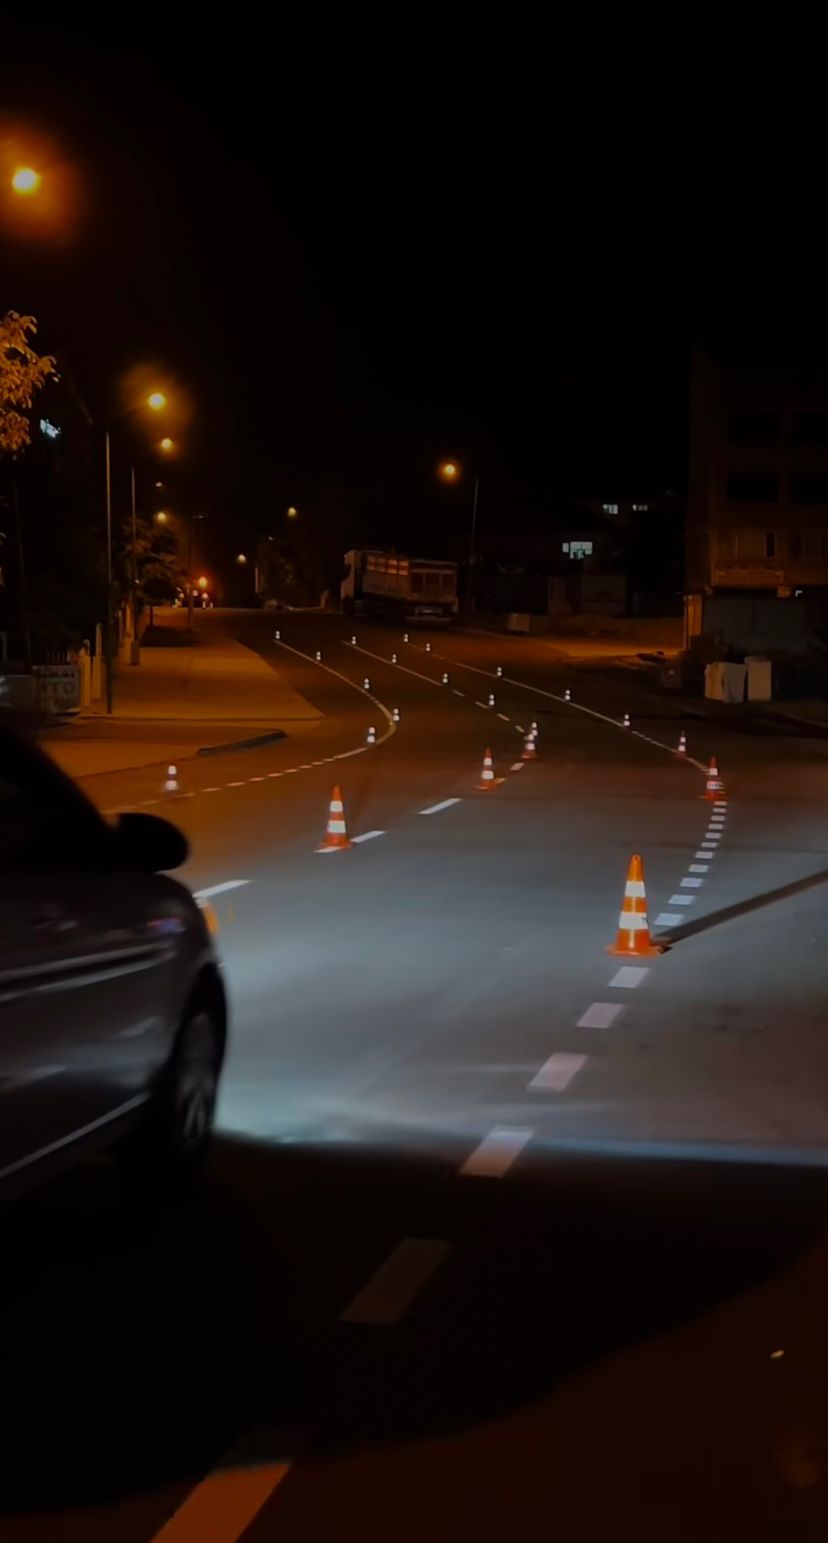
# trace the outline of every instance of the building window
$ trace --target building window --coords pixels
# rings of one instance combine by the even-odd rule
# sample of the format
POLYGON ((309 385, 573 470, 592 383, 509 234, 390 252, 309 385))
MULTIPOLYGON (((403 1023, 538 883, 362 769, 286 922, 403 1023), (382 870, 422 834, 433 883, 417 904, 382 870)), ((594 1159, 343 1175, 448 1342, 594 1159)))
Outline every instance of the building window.
POLYGON ((828 531, 810 530, 791 532, 789 539, 790 558, 795 561, 802 561, 825 562, 828 558, 828 531))
POLYGON ((775 472, 761 471, 730 471, 727 480, 727 498, 733 502, 772 502, 778 500, 779 484, 778 476, 775 472))
POLYGON ((792 429, 792 441, 796 445, 828 447, 828 411, 803 411, 794 414, 792 429))
POLYGON ((605 514, 616 515, 619 513, 619 507, 618 503, 604 503, 602 507, 605 514))
POLYGON ((764 444, 776 442, 780 437, 780 420, 778 414, 772 412, 755 410, 741 410, 730 413, 728 423, 728 437, 732 443, 751 444, 764 444))
POLYGON ((632 507, 634 512, 648 512, 649 507, 647 503, 633 503, 632 507))
POLYGON ((731 559, 744 562, 756 561, 776 557, 776 533, 755 529, 732 531, 730 538, 731 559))
POLYGON ((792 483, 792 494, 794 502, 802 504, 828 504, 828 472, 809 472, 795 474, 792 483))
POLYGON ((562 543, 562 551, 570 556, 570 559, 580 559, 593 554, 593 541, 577 539, 562 543))

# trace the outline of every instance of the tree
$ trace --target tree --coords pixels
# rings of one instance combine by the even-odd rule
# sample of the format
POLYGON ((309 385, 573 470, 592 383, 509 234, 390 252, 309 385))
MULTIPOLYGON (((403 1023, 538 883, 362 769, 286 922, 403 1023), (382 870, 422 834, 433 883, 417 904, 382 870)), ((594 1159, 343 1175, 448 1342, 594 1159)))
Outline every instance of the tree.
MULTIPOLYGON (((28 413, 32 407, 34 395, 55 371, 55 359, 50 355, 39 356, 29 344, 28 338, 37 332, 36 319, 10 310, 0 321, 0 456, 7 455, 15 458, 32 442, 28 413)), ((11 501, 14 522, 18 564, 18 596, 26 666, 30 669, 32 662, 31 628, 27 596, 25 559, 17 480, 13 472, 11 501)))
MULTIPOLYGON (((159 524, 140 512, 136 522, 136 564, 139 600, 152 607, 156 604, 172 603, 184 580, 185 569, 180 556, 176 535, 169 526, 159 524)), ((131 520, 124 527, 120 567, 125 574, 131 571, 132 549, 132 529, 131 520)))
POLYGON ((34 395, 57 368, 53 356, 40 356, 29 346, 28 337, 37 333, 36 318, 9 311, 0 321, 0 453, 16 455, 30 444, 31 440, 28 412, 32 409, 34 395))

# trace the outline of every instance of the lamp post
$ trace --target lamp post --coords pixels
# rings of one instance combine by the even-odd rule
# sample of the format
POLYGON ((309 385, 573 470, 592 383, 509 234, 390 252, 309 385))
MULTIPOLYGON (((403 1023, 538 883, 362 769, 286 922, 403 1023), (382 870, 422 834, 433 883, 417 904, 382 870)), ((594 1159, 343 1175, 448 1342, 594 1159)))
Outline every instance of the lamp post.
MULTIPOLYGON (((473 571, 476 555, 476 533, 479 491, 479 473, 476 472, 474 478, 469 543, 469 552, 466 585, 466 607, 470 611, 472 606, 473 571)), ((460 464, 453 460, 446 460, 439 465, 439 474, 445 482, 454 483, 460 479, 462 472, 460 464)))
MULTIPOLYGON (((105 655, 106 690, 106 715, 111 715, 113 711, 113 686, 112 673, 113 651, 112 602, 112 526, 111 461, 111 428, 113 424, 131 416, 140 409, 131 408, 112 419, 105 429, 105 496, 106 518, 106 608, 104 649, 105 655)), ((131 466, 132 554, 132 598, 134 623, 137 585, 136 534, 136 503, 134 466, 131 466)), ((146 398, 146 404, 154 411, 161 411, 167 404, 167 399, 163 392, 154 391, 146 398)), ((161 442, 172 449, 172 440, 161 442)))

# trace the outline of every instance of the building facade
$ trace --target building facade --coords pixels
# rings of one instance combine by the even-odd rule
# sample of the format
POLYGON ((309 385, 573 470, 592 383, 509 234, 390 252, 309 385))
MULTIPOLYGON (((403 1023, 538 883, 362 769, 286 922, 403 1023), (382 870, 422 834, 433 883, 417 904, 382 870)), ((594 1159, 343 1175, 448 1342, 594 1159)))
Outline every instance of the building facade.
POLYGON ((723 592, 748 592, 785 599, 828 588, 828 357, 820 359, 817 350, 757 340, 750 344, 720 344, 694 350, 691 369, 688 498, 686 532, 686 589, 690 602, 723 592))

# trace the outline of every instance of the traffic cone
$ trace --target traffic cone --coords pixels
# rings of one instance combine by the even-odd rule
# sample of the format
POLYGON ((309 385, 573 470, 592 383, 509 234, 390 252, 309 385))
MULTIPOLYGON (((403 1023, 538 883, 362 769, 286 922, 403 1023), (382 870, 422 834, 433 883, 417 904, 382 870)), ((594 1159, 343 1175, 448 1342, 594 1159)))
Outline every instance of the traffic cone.
POLYGON ((278 642, 281 640, 281 633, 280 629, 276 629, 274 633, 274 640, 278 642))
POLYGON ((333 787, 330 803, 326 832, 322 842, 316 850, 322 852, 349 848, 352 844, 348 837, 347 833, 341 789, 338 785, 333 787))
POLYGON ((392 664, 396 665, 398 662, 398 656, 396 652, 393 652, 391 658, 392 664))
POLYGON ((616 943, 607 947, 606 952, 613 955, 632 958, 653 957, 664 951, 663 947, 653 943, 650 935, 648 923, 642 859, 635 853, 630 860, 618 928, 616 943))
POLYGON ((163 786, 163 791, 168 794, 174 794, 180 792, 180 785, 177 779, 177 766, 170 764, 167 770, 167 777, 163 786))
POLYGON ((630 716, 628 712, 625 712, 623 719, 623 728, 629 729, 631 725, 630 722, 630 716))
POLYGON ((409 642, 409 635, 406 631, 403 635, 403 642, 408 645, 409 642))
POLYGON ((482 791, 493 791, 495 787, 495 780, 491 750, 487 748, 484 755, 480 782, 475 785, 477 790, 482 791))
POLYGON ((400 721, 400 711, 398 707, 394 707, 392 710, 392 721, 397 725, 400 721))
POLYGON ((449 685, 449 677, 448 672, 443 672, 442 677, 442 683, 445 687, 449 685))
POLYGON ((350 641, 352 646, 357 646, 357 639, 356 635, 352 635, 350 641))
POLYGON ((366 738, 366 744, 371 745, 376 744, 377 737, 376 734, 376 728, 372 725, 368 730, 366 738))
POLYGON ((531 731, 525 735, 522 755, 521 759, 524 761, 529 761, 535 758, 536 752, 536 745, 535 736, 531 731))
POLYGON ((366 676, 363 681, 363 690, 370 693, 371 685, 370 679, 366 676))
POLYGON ((496 676, 502 679, 503 671, 501 666, 497 666, 496 671, 496 676))
POLYGON ((316 662, 320 662, 322 659, 322 654, 320 650, 316 650, 315 655, 316 662))
POLYGON ((675 752, 676 756, 686 756, 687 752, 687 746, 686 735, 684 731, 680 732, 678 745, 675 752))
POLYGON ((530 726, 530 732, 534 738, 537 738, 539 730, 538 722, 535 720, 533 720, 530 726))
POLYGON ((714 801, 724 799, 724 786, 719 774, 716 758, 714 755, 709 764, 706 781, 704 799, 714 801))
POLYGON ((564 701, 567 703, 571 702, 571 693, 570 688, 566 688, 564 692, 564 701))
POLYGON ((488 698, 488 704, 489 708, 495 708, 495 697, 493 693, 489 693, 488 698))
POLYGON ((432 652, 432 646, 430 642, 426 642, 425 647, 425 652, 432 652))

